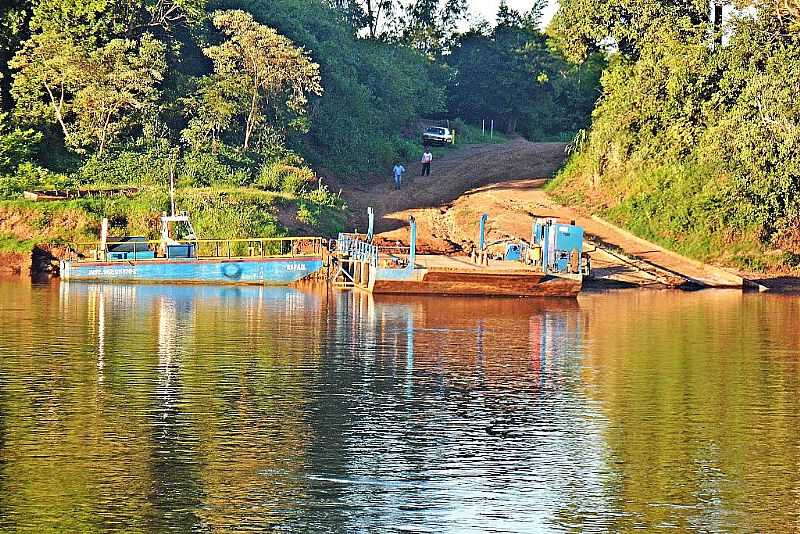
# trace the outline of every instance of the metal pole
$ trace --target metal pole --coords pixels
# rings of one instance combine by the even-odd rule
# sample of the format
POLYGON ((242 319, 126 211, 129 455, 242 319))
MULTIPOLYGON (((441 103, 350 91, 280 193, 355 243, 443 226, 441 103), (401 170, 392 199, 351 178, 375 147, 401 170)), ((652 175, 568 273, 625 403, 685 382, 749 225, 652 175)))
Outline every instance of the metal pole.
POLYGON ((494 119, 492 119, 491 122, 491 126, 490 139, 493 139, 494 123, 494 119))
POLYGON ((105 261, 107 260, 107 254, 106 256, 109 223, 108 219, 104 217, 101 222, 101 248, 102 260, 105 261))
POLYGON ((175 217, 175 197, 174 199, 175 191, 175 182, 174 178, 175 164, 175 160, 173 160, 173 163, 170 169, 170 192, 169 190, 170 196, 170 200, 171 216, 175 217))
POLYGON ((485 238, 485 227, 488 220, 488 214, 484 213, 481 217, 479 225, 479 249, 482 253, 486 247, 485 238))
POLYGON ((482 120, 482 136, 485 136, 485 120, 486 119, 482 120))
POLYGON ((410 218, 409 216, 410 230, 410 248, 408 268, 409 270, 413 270, 415 266, 416 250, 417 233, 416 220, 412 215, 410 218))
POLYGON ((368 207, 367 212, 368 210, 369 226, 368 225, 367 241, 371 244, 373 240, 374 226, 374 210, 372 207, 368 207))

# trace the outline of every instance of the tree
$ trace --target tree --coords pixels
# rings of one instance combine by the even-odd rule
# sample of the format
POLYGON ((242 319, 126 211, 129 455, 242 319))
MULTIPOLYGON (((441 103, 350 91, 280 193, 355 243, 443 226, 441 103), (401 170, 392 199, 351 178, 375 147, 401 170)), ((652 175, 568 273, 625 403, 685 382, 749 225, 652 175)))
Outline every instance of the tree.
POLYGON ((637 57, 642 43, 657 38, 651 31, 658 32, 661 28, 708 23, 713 13, 708 0, 561 0, 559 8, 551 24, 551 35, 556 41, 560 49, 574 60, 579 60, 611 43, 625 56, 633 58, 637 57))
POLYGON ((279 34, 273 29, 256 22, 250 14, 243 11, 215 11, 212 20, 214 26, 229 38, 221 44, 205 48, 204 53, 213 61, 214 73, 204 81, 197 98, 200 103, 198 107, 199 114, 194 117, 189 129, 197 132, 204 124, 208 126, 212 124, 208 116, 215 109, 208 104, 215 101, 228 107, 243 124, 243 149, 249 149, 255 128, 266 124, 280 131, 288 128, 301 126, 304 121, 309 94, 322 95, 318 65, 310 60, 303 49, 295 47, 289 39, 279 34))
POLYGON ((344 15, 345 19, 357 30, 367 29, 369 38, 374 39, 379 37, 381 28, 383 27, 385 22, 394 16, 399 6, 399 0, 329 0, 332 7, 344 15))
POLYGON ((121 132, 135 124, 137 120, 141 123, 145 116, 152 112, 159 95, 157 86, 163 79, 166 68, 164 44, 146 33, 139 43, 122 39, 115 39, 91 54, 87 63, 88 77, 84 86, 76 93, 72 108, 76 118, 76 145, 96 146, 99 156, 103 155, 109 143, 117 139, 121 132))
POLYGON ((0 110, 10 110, 12 106, 10 98, 10 93, 12 78, 8 63, 21 45, 28 36, 27 29, 32 7, 32 0, 8 0, 0 8, 0 110))
POLYGON ((11 62, 12 68, 17 69, 12 92, 16 100, 16 113, 23 120, 33 123, 46 123, 54 121, 58 124, 67 145, 73 148, 80 148, 88 145, 95 146, 101 154, 124 129, 133 125, 135 121, 158 96, 157 87, 165 72, 164 45, 148 34, 144 35, 139 43, 130 40, 114 39, 104 46, 91 52, 75 44, 70 38, 49 31, 32 36, 11 62))
POLYGON ((24 43, 23 47, 9 63, 11 68, 17 70, 12 89, 12 95, 16 101, 15 112, 22 120, 32 123, 49 122, 54 119, 59 125, 65 140, 70 141, 70 132, 67 126, 73 95, 85 84, 88 60, 87 53, 68 38, 50 31, 36 34, 24 43))
POLYGON ((34 5, 30 27, 33 32, 53 32, 69 36, 89 47, 101 46, 114 38, 138 39, 144 30, 160 37, 172 34, 177 27, 194 23, 204 19, 207 0, 37 0, 34 5))
POLYGON ((30 159, 34 154, 36 145, 43 139, 41 134, 30 129, 22 129, 11 126, 8 113, 0 113, 0 175, 6 174, 14 171, 19 164, 30 159))
POLYGON ((406 6, 396 22, 397 27, 396 32, 402 42, 432 57, 438 56, 448 49, 456 32, 457 25, 467 14, 467 0, 414 0, 406 6))
POLYGON ((548 48, 546 36, 538 29, 538 11, 524 14, 511 9, 504 1, 499 7, 496 26, 488 35, 481 32, 470 32, 461 36, 447 60, 455 73, 449 88, 449 113, 470 120, 493 119, 510 133, 519 132, 531 138, 547 138, 585 127, 598 93, 600 71, 591 62, 585 65, 572 66, 548 48))

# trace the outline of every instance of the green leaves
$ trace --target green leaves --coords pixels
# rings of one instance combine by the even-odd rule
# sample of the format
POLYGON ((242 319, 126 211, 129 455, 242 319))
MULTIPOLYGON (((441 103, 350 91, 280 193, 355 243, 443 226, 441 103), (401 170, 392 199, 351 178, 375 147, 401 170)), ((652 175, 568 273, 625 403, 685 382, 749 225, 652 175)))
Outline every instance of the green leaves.
POLYGON ((28 129, 13 128, 10 124, 8 114, 4 113, 0 113, 0 175, 7 174, 15 171, 19 164, 30 160, 34 154, 37 146, 41 141, 42 137, 41 133, 28 129))
POLYGON ((57 123, 67 145, 79 151, 90 145, 102 155, 108 145, 114 142, 125 129, 139 123, 158 99, 157 85, 162 81, 166 67, 163 44, 148 34, 144 35, 138 43, 130 40, 116 39, 93 51, 77 45, 69 37, 49 31, 33 36, 11 62, 11 66, 19 71, 14 80, 13 93, 16 99, 16 112, 21 119, 33 123, 57 123))
POLYGON ((191 102, 193 117, 184 136, 192 143, 210 139, 215 140, 233 124, 243 124, 244 133, 242 145, 245 150, 249 148, 256 128, 266 127, 282 133, 292 126, 301 126, 309 94, 322 95, 319 66, 311 61, 302 49, 295 47, 289 39, 279 34, 273 29, 256 22, 250 14, 243 11, 216 11, 212 18, 213 25, 229 39, 220 44, 203 50, 213 63, 215 72, 201 81, 199 90, 191 102))
POLYGON ((534 140, 558 139, 563 132, 575 132, 587 126, 591 111, 598 95, 599 77, 603 62, 598 56, 581 65, 570 65, 549 48, 546 38, 531 21, 536 19, 536 12, 523 15, 501 5, 496 28, 489 35, 473 32, 464 34, 448 59, 454 73, 449 89, 449 109, 452 114, 478 123, 482 120, 494 120, 497 127, 512 133, 518 132, 534 140))

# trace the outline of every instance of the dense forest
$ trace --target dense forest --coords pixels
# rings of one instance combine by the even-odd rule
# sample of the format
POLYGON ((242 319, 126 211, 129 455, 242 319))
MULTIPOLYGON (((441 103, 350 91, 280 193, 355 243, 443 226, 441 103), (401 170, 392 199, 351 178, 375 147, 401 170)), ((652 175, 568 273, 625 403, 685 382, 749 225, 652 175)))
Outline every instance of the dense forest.
MULTIPOLYGON (((333 232, 342 220, 343 199, 326 188, 320 174, 332 174, 345 181, 384 171, 395 160, 419 156, 419 122, 421 118, 450 119, 469 141, 473 125, 484 119, 495 120, 499 128, 540 140, 568 140, 589 123, 606 57, 599 51, 578 62, 569 62, 553 48, 540 28, 543 1, 532 2, 531 11, 521 14, 502 4, 495 22, 470 20, 466 0, 68 0, 13 0, 0 8, 0 103, 0 197, 14 199, 30 188, 137 186, 143 191, 135 200, 72 203, 87 213, 84 221, 88 235, 100 212, 127 223, 129 229, 148 230, 148 215, 164 208, 167 177, 173 170, 179 181, 182 207, 194 210, 204 236, 280 233, 279 207, 288 208, 307 227, 333 232)), ((63 213, 33 214, 39 229, 51 228, 63 213)), ((19 202, 13 210, 34 209, 19 202)))
POLYGON ((639 234, 697 258, 755 269, 800 267, 800 98, 800 26, 798 22, 799 4, 793 0, 723 2, 711 11, 707 0, 564 0, 549 32, 565 54, 577 61, 598 50, 606 50, 610 63, 602 78, 602 96, 594 112, 590 133, 578 136, 571 147, 575 155, 552 187, 563 200, 581 204, 639 234))

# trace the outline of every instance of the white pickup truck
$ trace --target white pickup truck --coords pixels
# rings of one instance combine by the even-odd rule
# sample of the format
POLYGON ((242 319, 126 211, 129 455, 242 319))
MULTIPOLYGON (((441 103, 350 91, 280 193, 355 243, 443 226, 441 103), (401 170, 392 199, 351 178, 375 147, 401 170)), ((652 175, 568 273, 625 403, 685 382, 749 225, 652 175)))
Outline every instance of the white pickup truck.
POLYGON ((449 128, 439 127, 427 127, 423 133, 423 144, 428 145, 442 145, 453 144, 454 140, 453 132, 449 128))

